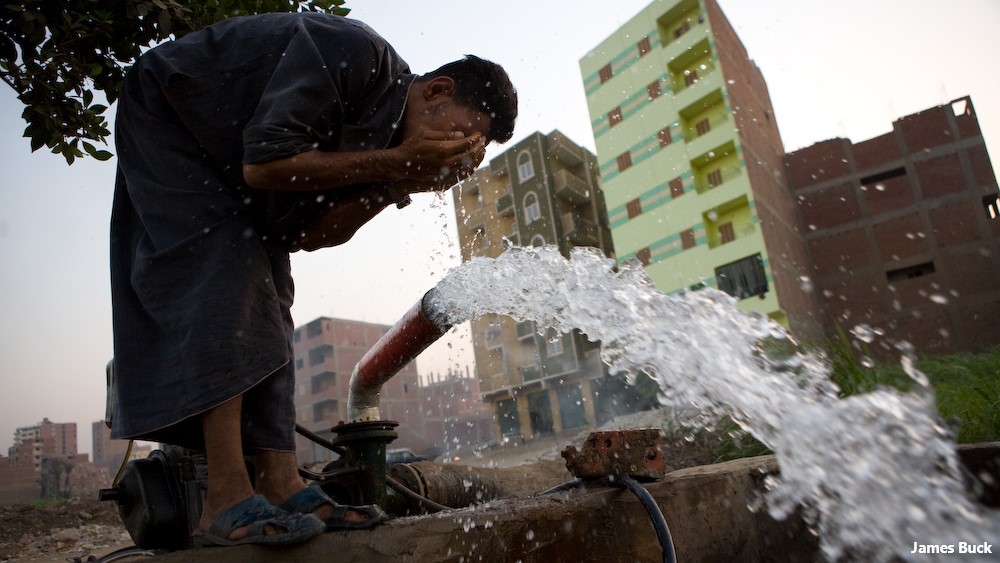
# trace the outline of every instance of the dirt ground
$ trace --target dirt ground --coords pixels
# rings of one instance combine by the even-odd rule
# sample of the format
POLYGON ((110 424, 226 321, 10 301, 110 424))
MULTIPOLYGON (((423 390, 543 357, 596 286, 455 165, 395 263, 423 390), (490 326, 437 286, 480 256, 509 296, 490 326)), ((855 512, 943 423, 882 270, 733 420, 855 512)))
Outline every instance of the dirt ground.
MULTIPOLYGON (((83 497, 73 498, 59 505, 43 507, 30 505, 0 506, 0 563, 87 562, 121 548, 131 546, 132 542, 120 520, 114 502, 100 502, 95 493, 83 497)), ((559 453, 569 445, 581 446, 589 431, 577 435, 545 438, 484 452, 451 467, 476 473, 500 483, 507 492, 504 496, 527 497, 573 479, 559 453)), ((711 462, 696 457, 694 449, 665 445, 665 456, 671 470, 711 462)), ((652 424, 635 424, 630 427, 652 426, 652 424)))
POLYGON ((92 555, 99 556, 132 543, 120 520, 114 503, 97 501, 96 493, 91 496, 70 499, 57 505, 41 507, 28 504, 13 505, 0 507, 0 561, 86 561, 92 555))

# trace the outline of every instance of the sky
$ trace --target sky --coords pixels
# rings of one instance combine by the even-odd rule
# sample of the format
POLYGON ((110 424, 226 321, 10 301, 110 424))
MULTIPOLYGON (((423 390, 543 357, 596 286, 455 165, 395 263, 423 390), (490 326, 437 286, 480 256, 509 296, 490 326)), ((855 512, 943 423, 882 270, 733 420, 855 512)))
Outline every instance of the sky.
MULTIPOLYGON (((1000 48, 1000 3, 995 0, 844 0, 835 3, 794 0, 718 0, 767 82, 785 149, 789 152, 829 138, 845 137, 858 142, 890 131, 893 120, 971 94, 990 154, 1000 159, 1000 78, 994 69, 1000 48)), ((41 151, 31 153, 20 116, 23 109, 10 88, 0 84, 0 265, 0 455, 12 445, 14 429, 42 421, 77 422, 80 452, 91 452, 91 423, 103 419, 105 396, 104 366, 113 355, 108 266, 108 226, 113 188, 114 160, 100 163, 86 158, 68 167, 62 157, 41 151)), ((574 0, 481 2, 438 0, 410 3, 387 0, 347 0, 353 17, 369 24, 390 41, 417 74, 470 53, 502 63, 519 92, 520 116, 512 142, 538 131, 558 130, 593 151, 594 145, 578 61, 648 4, 648 0, 574 0)), ((346 246, 292 255, 297 299, 292 312, 298 326, 324 315, 392 325, 460 261, 451 196, 420 195, 403 211, 391 207, 367 225, 346 246)), ((421 374, 439 373, 471 363, 471 343, 466 325, 450 333, 416 360, 421 374)), ((489 148, 487 160, 502 152, 502 145, 489 148)))

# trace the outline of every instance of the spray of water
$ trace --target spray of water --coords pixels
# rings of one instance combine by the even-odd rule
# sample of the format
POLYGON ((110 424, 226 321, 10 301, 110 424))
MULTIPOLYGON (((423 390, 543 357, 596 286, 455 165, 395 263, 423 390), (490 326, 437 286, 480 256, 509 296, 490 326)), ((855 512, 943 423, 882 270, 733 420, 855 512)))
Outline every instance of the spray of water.
POLYGON ((660 384, 664 404, 729 416, 777 454, 781 476, 769 482, 766 503, 771 514, 782 519, 801 506, 816 517, 825 556, 832 561, 848 554, 882 562, 896 557, 910 558, 914 543, 955 545, 960 541, 1000 543, 1000 519, 967 497, 950 433, 935 414, 932 392, 907 353, 902 359, 918 391, 907 393, 887 389, 839 400, 823 359, 803 352, 778 361, 761 352, 762 341, 788 338, 783 328, 765 317, 743 312, 729 295, 712 289, 669 296, 655 289, 639 267, 613 271, 614 263, 590 249, 576 249, 568 261, 554 248, 514 248, 495 259, 476 258, 449 273, 431 294, 431 309, 452 325, 493 312, 536 322, 541 329, 579 330, 592 340, 602 342, 602 357, 613 372, 632 377, 641 371, 650 375, 660 384))

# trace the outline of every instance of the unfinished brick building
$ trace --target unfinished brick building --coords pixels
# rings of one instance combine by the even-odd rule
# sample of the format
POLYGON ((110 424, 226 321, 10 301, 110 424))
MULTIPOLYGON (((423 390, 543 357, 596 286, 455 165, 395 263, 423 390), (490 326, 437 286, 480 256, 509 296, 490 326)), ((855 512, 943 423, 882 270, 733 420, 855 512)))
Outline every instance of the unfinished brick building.
MULTIPOLYGON (((833 333, 838 325, 846 331, 863 324, 885 331, 886 339, 912 342, 920 354, 978 351, 1000 344, 1000 215, 998 211, 998 187, 971 99, 967 97, 896 120, 891 132, 856 144, 842 138, 827 140, 786 155, 784 161, 790 191, 797 197, 798 211, 813 263, 812 286, 825 303, 825 331, 833 333)), ((892 350, 888 340, 872 351, 892 350)))

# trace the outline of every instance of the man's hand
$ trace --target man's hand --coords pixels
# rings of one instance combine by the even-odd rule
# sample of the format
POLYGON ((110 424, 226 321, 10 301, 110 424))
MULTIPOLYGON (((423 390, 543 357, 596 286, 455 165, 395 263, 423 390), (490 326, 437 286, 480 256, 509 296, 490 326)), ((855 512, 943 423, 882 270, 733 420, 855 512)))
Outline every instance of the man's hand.
POLYGON ((445 190, 473 173, 485 157, 485 137, 478 133, 466 138, 462 132, 430 131, 423 130, 406 139, 396 148, 402 157, 404 165, 402 178, 392 183, 396 188, 407 193, 445 190))

